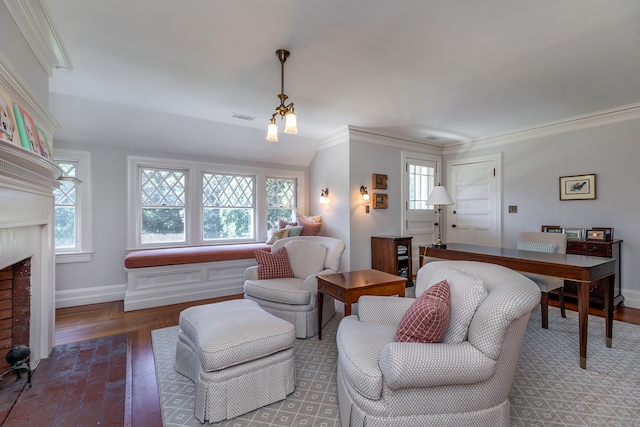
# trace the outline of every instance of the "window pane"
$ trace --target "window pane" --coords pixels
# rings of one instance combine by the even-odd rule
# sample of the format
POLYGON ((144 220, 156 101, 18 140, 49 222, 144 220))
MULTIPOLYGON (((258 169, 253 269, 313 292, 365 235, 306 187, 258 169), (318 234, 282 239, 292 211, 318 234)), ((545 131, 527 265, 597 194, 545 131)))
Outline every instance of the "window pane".
POLYGON ((297 210, 297 180, 289 178, 268 178, 266 183, 267 203, 267 221, 268 229, 278 228, 278 220, 293 221, 297 210))
MULTIPOLYGON (((60 181, 60 187, 53 190, 55 209, 55 247, 58 249, 74 249, 78 246, 76 239, 78 222, 76 217, 77 213, 77 185, 69 181, 60 181)), ((76 177, 77 169, 77 162, 62 162, 57 164, 63 171, 64 176, 76 177)))
POLYGON ((142 229, 141 242, 144 244, 173 242, 185 242, 185 208, 142 208, 142 229))
POLYGON ((253 238, 253 224, 254 210, 243 208, 204 208, 203 217, 204 221, 204 239, 238 239, 253 238))
POLYGON ((427 205, 426 202, 434 186, 435 172, 435 168, 417 165, 410 165, 409 172, 409 209, 433 209, 433 206, 427 205))
POLYGON ((155 206, 185 206, 186 195, 185 191, 186 177, 185 172, 177 171, 141 169, 141 199, 142 205, 146 207, 155 206))
POLYGON ((55 206, 55 242, 56 248, 76 248, 76 216, 75 218, 76 211, 75 207, 63 207, 55 206))
POLYGON ((267 209, 267 220, 269 229, 273 229, 278 228, 279 224, 279 220, 283 220, 289 222, 295 221, 295 210, 291 209, 272 209, 267 209))
POLYGON ((203 173, 203 239, 207 240, 222 239, 249 239, 255 236, 254 218, 255 214, 255 177, 253 176, 203 173))

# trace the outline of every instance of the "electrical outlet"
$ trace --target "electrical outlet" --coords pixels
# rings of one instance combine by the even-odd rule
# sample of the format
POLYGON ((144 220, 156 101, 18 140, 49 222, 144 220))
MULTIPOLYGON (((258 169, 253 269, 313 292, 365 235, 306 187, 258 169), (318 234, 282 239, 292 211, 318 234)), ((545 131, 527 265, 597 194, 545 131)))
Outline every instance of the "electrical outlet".
POLYGON ((517 206, 514 206, 512 205, 508 207, 508 212, 511 213, 517 213, 517 206))

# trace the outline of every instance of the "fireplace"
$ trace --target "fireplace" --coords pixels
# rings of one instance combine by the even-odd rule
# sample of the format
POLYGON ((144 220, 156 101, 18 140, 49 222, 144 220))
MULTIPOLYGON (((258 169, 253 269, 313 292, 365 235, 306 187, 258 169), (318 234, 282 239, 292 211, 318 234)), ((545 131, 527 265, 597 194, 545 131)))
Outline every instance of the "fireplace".
POLYGON ((29 258, 13 265, 0 270, 0 372, 7 371, 11 366, 6 360, 6 356, 10 349, 16 346, 24 345, 28 346, 30 342, 30 271, 31 264, 29 258))
MULTIPOLYGON (((53 230, 54 212, 53 189, 57 187, 57 179, 62 173, 57 166, 34 153, 25 150, 21 147, 0 141, 0 272, 4 278, 10 275, 12 284, 11 345, 28 345, 31 350, 30 367, 34 370, 42 358, 47 358, 54 346, 55 316, 55 248, 53 230)), ((0 340, 3 344, 0 362, 4 365, 8 341, 0 340)), ((0 324, 6 324, 6 311, 4 319, 0 319, 0 324)), ((9 333, 5 330, 0 336, 5 337, 9 333)))

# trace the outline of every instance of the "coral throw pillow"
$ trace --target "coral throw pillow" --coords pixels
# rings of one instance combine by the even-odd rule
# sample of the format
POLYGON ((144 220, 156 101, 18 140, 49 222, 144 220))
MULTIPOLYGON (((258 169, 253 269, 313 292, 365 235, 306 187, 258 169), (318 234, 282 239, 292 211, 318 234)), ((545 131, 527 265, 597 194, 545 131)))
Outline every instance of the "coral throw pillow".
POLYGON ((442 281, 432 286, 413 302, 402 318, 397 329, 394 341, 399 342, 436 343, 440 342, 444 336, 449 322, 450 312, 450 299, 449 286, 446 280, 442 281))
POLYGON ((290 222, 283 220, 279 220, 279 224, 278 228, 281 229, 285 228, 287 225, 296 226, 299 224, 296 222, 290 222))
POLYGON ((258 279, 261 280, 265 279, 288 278, 294 277, 289 260, 287 251, 285 247, 283 247, 273 253, 260 250, 255 250, 254 253, 258 266, 258 279))
POLYGON ((319 223, 314 223, 300 222, 303 228, 302 229, 300 236, 317 236, 321 227, 322 223, 318 222, 319 223))

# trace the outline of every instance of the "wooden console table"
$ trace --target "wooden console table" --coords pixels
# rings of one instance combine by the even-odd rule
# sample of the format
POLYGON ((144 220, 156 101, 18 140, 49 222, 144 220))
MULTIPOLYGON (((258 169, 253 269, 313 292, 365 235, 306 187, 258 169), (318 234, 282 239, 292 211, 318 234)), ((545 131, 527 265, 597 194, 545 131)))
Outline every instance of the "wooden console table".
POLYGON ((615 279, 615 259, 567 254, 551 254, 513 249, 462 244, 448 243, 446 249, 441 249, 423 246, 419 246, 421 266, 423 257, 427 256, 449 260, 462 260, 483 262, 500 265, 517 271, 547 275, 561 278, 572 281, 577 284, 580 360, 580 367, 586 370, 589 291, 591 284, 602 279, 605 287, 606 347, 612 347, 613 307, 613 291, 615 279))
POLYGON ((348 272, 317 276, 318 282, 318 292, 317 296, 318 314, 318 339, 321 340, 322 317, 323 305, 323 294, 331 296, 344 304, 344 315, 347 316, 351 314, 351 304, 356 303, 359 297, 363 295, 392 296, 393 295, 405 296, 405 288, 407 279, 381 271, 373 269, 367 269, 348 272))

